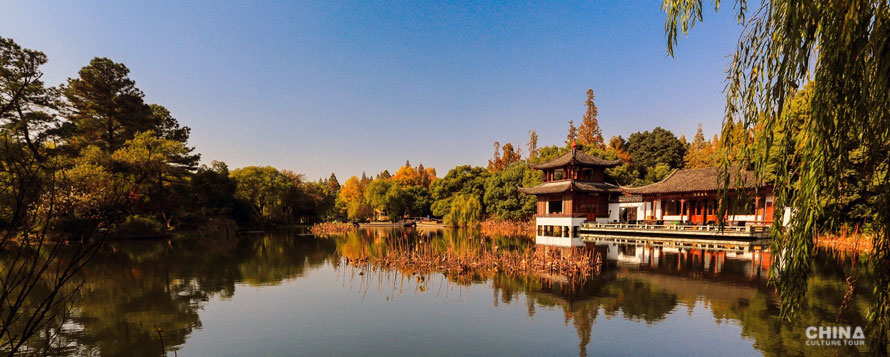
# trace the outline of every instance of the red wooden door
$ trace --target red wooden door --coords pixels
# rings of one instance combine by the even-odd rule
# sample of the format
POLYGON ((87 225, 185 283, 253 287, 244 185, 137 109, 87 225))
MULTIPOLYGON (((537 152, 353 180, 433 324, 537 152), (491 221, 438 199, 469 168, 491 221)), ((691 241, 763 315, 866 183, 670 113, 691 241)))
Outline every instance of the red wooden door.
POLYGON ((705 217, 705 202, 701 200, 695 200, 691 202, 689 209, 689 219, 691 223, 696 224, 703 224, 705 217))

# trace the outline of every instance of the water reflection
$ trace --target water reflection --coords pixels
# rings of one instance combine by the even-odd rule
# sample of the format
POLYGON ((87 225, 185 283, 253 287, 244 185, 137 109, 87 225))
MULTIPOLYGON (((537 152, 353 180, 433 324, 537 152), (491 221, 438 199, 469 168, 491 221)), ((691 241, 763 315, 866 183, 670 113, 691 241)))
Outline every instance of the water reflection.
MULTIPOLYGON (((474 231, 361 230, 351 234, 318 238, 294 232, 247 236, 232 240, 194 240, 179 242, 120 242, 109 244, 86 269, 84 286, 74 302, 72 315, 56 342, 62 354, 155 355, 161 352, 161 335, 168 352, 190 346, 190 337, 201 328, 204 307, 234 298, 245 287, 256 289, 258 294, 302 281, 310 274, 323 274, 311 284, 300 285, 302 289, 335 290, 335 294, 363 294, 360 303, 342 307, 354 316, 366 313, 374 298, 400 305, 400 297, 429 293, 428 307, 444 309, 496 309, 500 306, 520 306, 529 319, 527 329, 544 334, 554 311, 558 311, 564 324, 577 333, 571 340, 575 353, 648 351, 654 353, 670 348, 680 352, 719 352, 722 345, 692 337, 681 346, 664 346, 656 337, 669 334, 677 325, 698 328, 703 336, 724 325, 741 327, 734 338, 767 355, 831 355, 868 352, 862 347, 806 347, 805 327, 824 324, 864 326, 871 279, 853 257, 819 255, 815 260, 815 272, 810 279, 806 309, 793 324, 778 319, 778 298, 767 285, 770 252, 760 249, 694 249, 600 241, 594 244, 607 253, 608 265, 598 277, 574 280, 561 275, 510 275, 499 272, 476 272, 469 274, 419 274, 409 271, 358 271, 344 260, 382 253, 388 240, 426 238, 438 249, 474 254, 484 249, 535 249, 531 243, 506 237, 483 239, 474 231), (463 299, 457 305, 445 303, 449 296, 474 293, 479 289, 490 289, 494 301, 487 306, 463 299), (840 309, 849 287, 845 279, 852 274, 858 275, 853 297, 845 309, 840 309), (633 331, 638 336, 614 336, 614 331, 633 331)), ((534 344, 558 345, 569 341, 536 339, 527 336, 513 336, 511 341, 498 341, 490 352, 533 352, 534 344)), ((483 353, 479 348, 454 342, 451 353, 483 353)), ((293 300, 294 305, 323 309, 334 302, 293 300)), ((330 319, 325 327, 332 331, 355 322, 330 319)), ((233 317, 247 321, 255 316, 247 314, 233 317)), ((362 354, 365 350, 344 350, 347 354, 362 354)), ((745 354, 744 350, 725 351, 729 354, 745 354)), ((466 324, 470 321, 453 321, 440 323, 466 324)), ((399 338, 387 343, 398 346, 399 338)), ((458 333, 455 338, 471 338, 458 333)), ((268 309, 286 309, 269 305, 268 309)))

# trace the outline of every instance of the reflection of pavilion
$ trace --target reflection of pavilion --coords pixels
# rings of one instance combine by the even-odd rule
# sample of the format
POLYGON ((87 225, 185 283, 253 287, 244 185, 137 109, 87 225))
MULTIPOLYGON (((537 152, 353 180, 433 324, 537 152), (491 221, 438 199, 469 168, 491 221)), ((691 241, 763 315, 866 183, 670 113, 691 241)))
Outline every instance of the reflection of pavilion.
POLYGON ((772 256, 770 252, 762 249, 747 249, 747 247, 736 249, 704 249, 700 247, 667 246, 661 245, 608 243, 600 242, 599 245, 608 247, 607 258, 622 264, 628 264, 639 265, 642 270, 654 271, 672 275, 719 276, 733 280, 741 280, 733 277, 743 280, 755 280, 768 275, 772 256))

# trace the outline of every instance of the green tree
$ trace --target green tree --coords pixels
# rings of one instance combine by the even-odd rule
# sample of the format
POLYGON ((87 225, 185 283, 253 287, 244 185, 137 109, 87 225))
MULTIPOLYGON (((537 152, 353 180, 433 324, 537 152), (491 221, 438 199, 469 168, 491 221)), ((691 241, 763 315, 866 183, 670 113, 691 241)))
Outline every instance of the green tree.
POLYGON ((500 220, 522 219, 527 218, 534 214, 536 207, 536 198, 531 195, 525 195, 518 191, 519 186, 529 187, 540 183, 540 178, 535 182, 536 176, 532 174, 528 165, 522 161, 511 165, 502 171, 494 173, 486 179, 485 186, 484 202, 488 213, 491 217, 500 220))
POLYGON ((370 207, 379 212, 385 212, 389 214, 396 214, 399 212, 390 212, 391 205, 390 204, 390 198, 388 195, 391 188, 396 184, 393 180, 387 179, 374 179, 363 192, 365 200, 370 206, 370 207))
POLYGON ((198 210, 203 217, 231 217, 235 209, 236 203, 235 195, 237 184, 230 176, 229 168, 224 162, 218 161, 213 161, 210 166, 202 165, 191 178, 190 183, 191 188, 189 190, 194 197, 194 209, 198 210))
POLYGON ((485 184, 486 178, 490 175, 486 169, 481 167, 475 167, 468 165, 463 165, 451 169, 444 177, 433 182, 430 187, 432 199, 431 211, 432 215, 439 217, 443 217, 451 211, 451 204, 454 197, 459 194, 470 195, 478 199, 479 203, 483 201, 485 190, 485 184))
POLYGON ((330 176, 326 181, 325 183, 329 188, 329 189, 332 193, 336 194, 339 192, 340 188, 340 184, 335 174, 332 172, 330 176))
POLYGON ((666 177, 675 170, 668 165, 663 163, 658 163, 651 169, 647 173, 645 177, 646 183, 658 182, 666 177))
POLYGON ((639 176, 639 172, 631 165, 627 163, 624 163, 620 165, 613 168, 609 168, 605 170, 608 179, 610 179, 616 184, 623 186, 627 186, 633 184, 638 180, 639 176))
POLYGON ((275 168, 270 166, 250 166, 230 171, 230 175, 236 183, 236 197, 248 203, 254 215, 263 223, 270 223, 282 218, 283 203, 282 198, 291 186, 293 182, 285 175, 275 168))
POLYGON ((566 146, 565 147, 561 146, 552 145, 539 148, 538 153, 534 159, 530 160, 530 163, 535 164, 546 162, 556 158, 568 152, 570 148, 566 146))
POLYGON ((151 128, 158 138, 177 142, 186 148, 186 152, 179 154, 175 157, 171 157, 171 164, 180 167, 189 171, 194 171, 197 167, 201 155, 194 153, 194 147, 188 147, 187 145, 191 129, 186 126, 180 126, 178 120, 173 117, 169 110, 162 106, 155 104, 149 105, 152 115, 152 121, 151 128))
MULTIPOLYGON (((184 195, 171 195, 176 200, 167 200, 166 193, 168 186, 173 185, 183 188, 186 184, 187 169, 177 164, 192 151, 181 142, 162 138, 152 131, 138 133, 110 156, 115 165, 114 169, 118 175, 124 178, 131 195, 136 194, 148 199, 140 199, 138 203, 147 204, 143 208, 157 213, 169 227, 174 216, 183 213, 183 203, 180 199, 184 195)), ((137 213, 131 208, 131 213, 137 213)))
POLYGON ((420 186, 408 186, 401 188, 401 194, 404 199, 405 205, 405 213, 412 217, 423 217, 431 214, 431 208, 433 201, 432 196, 430 191, 420 186))
POLYGON ((667 164, 672 168, 682 168, 684 163, 684 157, 686 153, 686 145, 681 142, 673 133, 660 127, 657 127, 651 131, 637 132, 630 135, 627 144, 627 150, 631 157, 631 159, 641 174, 646 175, 650 169, 654 168, 656 164, 661 163, 667 164))

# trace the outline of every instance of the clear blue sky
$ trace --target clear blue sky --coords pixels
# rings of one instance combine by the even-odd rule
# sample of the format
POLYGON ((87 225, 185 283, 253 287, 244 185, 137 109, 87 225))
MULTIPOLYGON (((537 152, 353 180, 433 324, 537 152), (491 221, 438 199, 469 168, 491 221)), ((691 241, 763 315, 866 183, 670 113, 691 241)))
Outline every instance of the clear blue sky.
POLYGON ((192 127, 191 143, 202 155, 202 161, 223 160, 231 166, 268 165, 294 170, 314 179, 336 173, 342 182, 350 176, 396 169, 407 160, 436 168, 441 176, 458 164, 485 165, 495 140, 525 145, 528 130, 537 129, 541 146, 564 142, 568 119, 579 122, 583 114, 586 88, 594 89, 604 136, 623 135, 660 126, 691 138, 700 121, 708 138, 718 130, 724 107, 724 72, 739 32, 730 8, 705 14, 706 21, 680 42, 675 58, 667 57, 663 14, 659 1, 591 1, 539 4, 513 2, 457 3, 424 5, 419 2, 358 2, 162 1, 140 2, 108 1, 16 1, 0 5, 0 36, 13 38, 22 46, 44 51, 51 60, 45 68, 45 81, 54 86, 73 76, 92 58, 100 55, 126 64, 148 102, 167 106, 182 124, 192 127))

